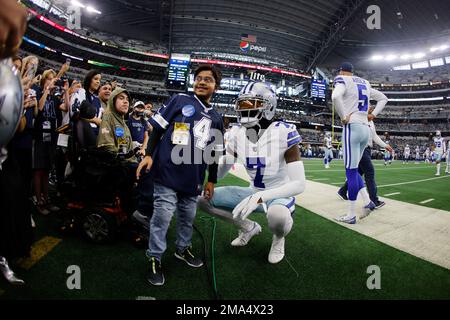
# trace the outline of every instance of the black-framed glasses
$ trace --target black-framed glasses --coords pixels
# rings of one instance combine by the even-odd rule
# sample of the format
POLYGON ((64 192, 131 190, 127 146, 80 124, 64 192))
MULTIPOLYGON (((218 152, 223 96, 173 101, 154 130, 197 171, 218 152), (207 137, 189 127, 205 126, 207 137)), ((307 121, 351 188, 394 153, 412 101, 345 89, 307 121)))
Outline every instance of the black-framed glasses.
POLYGON ((206 76, 207 77, 198 76, 195 78, 195 82, 199 82, 204 81, 206 83, 211 84, 209 83, 214 83, 215 81, 216 80, 212 77, 206 76))

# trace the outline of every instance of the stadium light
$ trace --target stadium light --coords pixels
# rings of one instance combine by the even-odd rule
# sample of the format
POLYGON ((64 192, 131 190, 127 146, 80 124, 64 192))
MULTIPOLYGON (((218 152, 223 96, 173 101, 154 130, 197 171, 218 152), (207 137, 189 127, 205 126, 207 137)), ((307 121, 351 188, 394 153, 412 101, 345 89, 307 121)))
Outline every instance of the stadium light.
POLYGON ((442 45, 438 48, 442 51, 445 50, 450 47, 447 45, 442 45))
POLYGON ((400 59, 405 60, 409 59, 411 56, 410 54, 404 54, 400 56, 400 59))
POLYGON ((413 58, 417 59, 425 57, 425 53, 419 52, 421 53, 417 53, 413 55, 413 58))
POLYGON ((383 56, 379 55, 373 55, 371 59, 375 61, 378 61, 383 59, 383 56))
POLYGON ((72 3, 73 5, 78 7, 85 8, 86 6, 78 1, 77 0, 73 0, 72 3))
POLYGON ((434 52, 438 50, 438 48, 436 47, 432 47, 431 49, 430 47, 430 52, 434 52))
POLYGON ((387 61, 391 61, 396 59, 398 57, 396 55, 392 54, 391 54, 387 56, 386 59, 387 61))
POLYGON ((101 12, 91 6, 87 6, 86 10, 89 12, 99 14, 101 14, 101 12))

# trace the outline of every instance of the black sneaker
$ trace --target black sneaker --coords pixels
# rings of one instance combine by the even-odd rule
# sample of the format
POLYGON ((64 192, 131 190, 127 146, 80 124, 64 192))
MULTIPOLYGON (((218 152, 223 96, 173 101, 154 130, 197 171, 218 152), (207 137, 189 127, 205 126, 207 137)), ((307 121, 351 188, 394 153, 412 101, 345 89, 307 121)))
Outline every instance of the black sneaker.
POLYGON ((153 285, 157 286, 161 286, 164 284, 165 280, 160 261, 155 258, 156 257, 151 257, 150 260, 150 269, 147 276, 147 280, 153 285))
POLYGON ((337 193, 338 196, 343 200, 348 200, 347 194, 345 192, 344 193, 342 189, 339 189, 337 193))
POLYGON ((378 201, 376 204, 375 209, 378 209, 384 206, 386 203, 382 201, 378 201))
POLYGON ((189 266, 197 268, 202 266, 203 265, 203 261, 199 258, 195 257, 192 252, 190 246, 182 251, 178 251, 178 249, 175 253, 175 257, 186 262, 189 266))

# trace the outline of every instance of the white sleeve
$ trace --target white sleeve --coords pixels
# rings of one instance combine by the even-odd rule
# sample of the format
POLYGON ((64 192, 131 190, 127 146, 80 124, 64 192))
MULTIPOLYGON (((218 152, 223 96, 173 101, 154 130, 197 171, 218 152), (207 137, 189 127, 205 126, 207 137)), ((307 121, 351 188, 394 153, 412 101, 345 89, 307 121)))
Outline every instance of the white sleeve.
POLYGON ((236 162, 236 158, 228 153, 227 153, 219 158, 218 171, 217 175, 218 179, 222 179, 229 171, 232 167, 235 162, 236 162))
POLYGON ((388 145, 378 136, 374 127, 374 126, 370 126, 370 128, 372 131, 372 138, 373 142, 383 148, 384 148, 388 145))
POLYGON ((226 151, 232 155, 234 155, 236 152, 236 139, 237 135, 236 134, 239 129, 236 127, 232 127, 231 130, 230 130, 227 132, 226 151))
POLYGON ((370 98, 377 101, 376 107, 372 113, 376 118, 382 111, 385 107, 388 101, 388 98, 381 92, 375 89, 371 88, 370 91, 370 98))
POLYGON ((282 186, 272 189, 261 191, 261 197, 262 201, 266 202, 274 199, 291 197, 296 196, 304 192, 305 188, 306 181, 303 162, 299 160, 287 164, 287 171, 290 181, 282 186))
POLYGON ((334 89, 332 93, 332 100, 336 109, 337 112, 341 119, 344 119, 346 115, 344 113, 344 104, 343 97, 346 91, 346 85, 342 83, 338 83, 340 84, 336 84, 334 89))

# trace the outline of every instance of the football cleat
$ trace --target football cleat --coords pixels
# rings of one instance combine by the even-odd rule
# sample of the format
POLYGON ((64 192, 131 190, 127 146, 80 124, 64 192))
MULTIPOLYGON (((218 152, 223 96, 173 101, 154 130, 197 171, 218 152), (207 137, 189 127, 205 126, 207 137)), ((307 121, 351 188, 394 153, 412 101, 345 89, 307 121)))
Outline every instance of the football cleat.
POLYGON ((239 234, 237 238, 232 241, 231 244, 233 246, 244 246, 248 244, 252 237, 260 233, 262 230, 261 226, 258 223, 254 222, 253 228, 249 231, 245 231, 239 230, 239 234))
POLYGON ((280 238, 275 235, 273 237, 271 248, 269 253, 268 258, 269 263, 275 264, 279 262, 283 259, 285 254, 284 252, 285 238, 283 237, 280 238))
POLYGON ((349 224, 355 224, 356 222, 356 216, 353 216, 343 215, 336 218, 334 219, 339 222, 343 222, 349 224))
POLYGON ((378 203, 376 205, 375 209, 378 209, 382 207, 386 204, 384 201, 378 201, 378 203))

